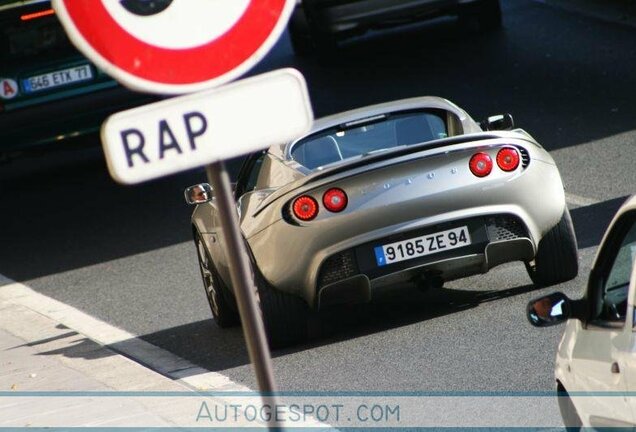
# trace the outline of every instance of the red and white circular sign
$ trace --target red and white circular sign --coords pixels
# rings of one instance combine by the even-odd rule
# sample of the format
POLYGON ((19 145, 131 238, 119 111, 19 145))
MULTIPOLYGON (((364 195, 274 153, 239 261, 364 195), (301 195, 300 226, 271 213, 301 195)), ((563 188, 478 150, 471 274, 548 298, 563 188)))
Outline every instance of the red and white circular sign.
POLYGON ((281 35, 295 5, 296 0, 54 0, 53 5, 69 36, 78 49, 104 71, 125 85, 135 90, 164 94, 177 94, 197 91, 227 83, 245 73, 263 58, 281 35))

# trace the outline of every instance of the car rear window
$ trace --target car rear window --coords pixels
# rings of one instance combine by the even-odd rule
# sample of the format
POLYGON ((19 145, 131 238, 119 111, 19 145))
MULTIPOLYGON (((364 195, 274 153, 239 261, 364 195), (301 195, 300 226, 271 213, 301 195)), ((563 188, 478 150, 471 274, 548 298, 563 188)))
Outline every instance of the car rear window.
POLYGON ((292 158, 302 165, 312 170, 319 167, 351 158, 397 147, 417 144, 448 137, 445 112, 441 110, 431 110, 429 111, 413 111, 392 113, 368 118, 342 125, 316 133, 295 143, 291 151, 292 158))

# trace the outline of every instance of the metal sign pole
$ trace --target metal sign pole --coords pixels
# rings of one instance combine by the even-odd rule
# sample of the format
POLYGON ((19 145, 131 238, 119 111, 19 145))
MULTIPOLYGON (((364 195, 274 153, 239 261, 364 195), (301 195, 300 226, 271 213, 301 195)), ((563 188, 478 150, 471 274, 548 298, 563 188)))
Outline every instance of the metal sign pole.
MULTIPOLYGON (((250 265, 238 222, 235 204, 233 200, 229 177, 224 162, 220 161, 206 166, 206 173, 213 188, 225 241, 231 279, 241 319, 243 331, 249 355, 253 366, 260 391, 267 394, 267 400, 271 407, 276 406, 276 399, 274 394, 276 387, 269 348, 267 344, 264 326, 255 294, 256 289, 250 269, 250 265)), ((273 415, 269 424, 269 428, 282 428, 273 415)))

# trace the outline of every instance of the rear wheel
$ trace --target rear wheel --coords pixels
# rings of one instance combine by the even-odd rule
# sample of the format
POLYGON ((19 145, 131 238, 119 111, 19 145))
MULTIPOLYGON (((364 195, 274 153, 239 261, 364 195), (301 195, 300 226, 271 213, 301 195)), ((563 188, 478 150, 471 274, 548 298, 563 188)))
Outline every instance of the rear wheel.
POLYGON ((535 285, 540 286, 549 286, 570 280, 576 277, 578 273, 578 248, 574 229, 570 214, 567 208, 566 208, 561 220, 540 240, 535 258, 533 263, 526 263, 528 273, 535 285))
POLYGON ((479 31, 487 31, 499 29, 502 25, 502 14, 499 0, 476 0, 462 6, 460 12, 460 21, 468 28, 479 31))
POLYGON ((217 272, 200 235, 195 233, 195 240, 200 270, 206 295, 214 320, 220 328, 225 328, 238 325, 240 321, 236 306, 232 295, 221 279, 217 272))
POLYGON ((298 297, 279 290, 271 286, 254 265, 255 279, 259 296, 259 301, 263 319, 269 343, 272 348, 279 348, 303 342, 308 338, 309 308, 305 301, 298 297))

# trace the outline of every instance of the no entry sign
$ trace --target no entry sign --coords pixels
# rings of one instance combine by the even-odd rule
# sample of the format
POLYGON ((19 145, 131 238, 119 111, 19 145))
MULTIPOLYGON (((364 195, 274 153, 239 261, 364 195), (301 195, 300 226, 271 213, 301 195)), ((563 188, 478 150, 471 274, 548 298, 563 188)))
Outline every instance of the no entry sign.
POLYGON ((106 72, 128 87, 140 91, 164 94, 174 94, 192 92, 220 85, 237 78, 254 66, 271 48, 283 31, 295 4, 293 0, 53 0, 53 5, 69 36, 78 49, 106 72))

